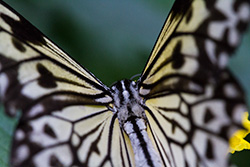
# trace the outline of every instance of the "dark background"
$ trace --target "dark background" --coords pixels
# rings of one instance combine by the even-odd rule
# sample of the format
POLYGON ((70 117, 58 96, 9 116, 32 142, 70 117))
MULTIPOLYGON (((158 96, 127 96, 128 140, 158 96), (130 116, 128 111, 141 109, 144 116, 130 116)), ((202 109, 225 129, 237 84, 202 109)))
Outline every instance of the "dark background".
MULTIPOLYGON (((166 1, 162 0, 155 1, 151 0, 136 0, 138 1, 128 0, 124 1, 120 0, 111 0, 107 1, 95 0, 73 0, 52 0, 48 1, 34 0, 6 0, 6 2, 16 10, 39 29, 53 41, 101 80, 105 84, 109 86, 116 81, 126 78, 131 78, 133 75, 141 73, 163 24, 174 1, 170 0, 166 1)), ((249 51, 250 41, 250 33, 248 31, 243 40, 242 44, 230 62, 230 66, 233 71, 244 87, 248 96, 250 91, 249 85, 250 81, 250 67, 248 67, 250 62, 250 55, 249 51)), ((9 145, 15 121, 6 117, 0 111, 0 166, 6 166, 9 149, 9 145)), ((232 159, 238 163, 240 167, 250 166, 249 151, 245 151, 233 155, 232 159)), ((250 104, 250 98, 248 98, 248 104, 250 104)))

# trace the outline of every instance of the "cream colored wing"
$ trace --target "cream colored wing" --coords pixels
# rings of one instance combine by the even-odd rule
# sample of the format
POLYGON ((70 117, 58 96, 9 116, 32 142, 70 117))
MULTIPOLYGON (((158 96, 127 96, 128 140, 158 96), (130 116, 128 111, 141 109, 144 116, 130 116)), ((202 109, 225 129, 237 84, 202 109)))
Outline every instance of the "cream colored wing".
MULTIPOLYGON (((86 105, 80 104, 74 104, 74 105, 55 110, 49 113, 28 119, 22 120, 19 123, 13 139, 11 166, 36 166, 40 167, 49 166, 124 166, 133 166, 134 160, 132 154, 132 149, 128 142, 128 138, 123 133, 120 128, 118 121, 115 115, 105 107, 101 106, 86 105)), ((41 105, 36 107, 41 109, 41 105)))
POLYGON ((114 113, 107 108, 112 101, 108 88, 104 85, 88 71, 82 67, 49 40, 39 31, 21 16, 2 1, 0 1, 0 94, 1 102, 5 105, 5 110, 8 115, 15 115, 17 111, 21 111, 21 116, 14 135, 13 140, 10 162, 10 166, 109 166, 130 166, 133 162, 133 156, 131 159, 132 148, 126 145, 128 140, 120 129, 119 124, 114 113))
POLYGON ((150 129, 165 166, 178 167, 212 167, 217 166, 224 167, 228 166, 228 140, 232 134, 236 130, 242 127, 241 122, 242 113, 246 111, 244 99, 244 94, 237 82, 227 69, 227 60, 239 44, 242 33, 245 31, 250 19, 250 2, 247 0, 215 0, 211 1, 199 0, 176 0, 161 32, 141 77, 138 82, 140 89, 140 95, 143 97, 148 108, 147 116, 149 123, 150 129))
POLYGON ((250 19, 249 4, 249 0, 215 0, 211 1, 199 0, 177 0, 174 5, 164 25, 141 77, 140 82, 141 89, 140 90, 141 95, 160 94, 169 90, 177 90, 196 93, 201 93, 203 90, 203 85, 219 82, 221 73, 227 66, 227 61, 229 57, 235 50, 240 43, 241 35, 246 29, 250 19))
POLYGON ((1 99, 5 105, 6 110, 8 114, 14 114, 15 108, 22 109, 27 108, 31 100, 32 101, 37 100, 49 95, 55 95, 68 93, 75 97, 80 96, 89 100, 89 103, 106 103, 113 100, 108 95, 108 88, 103 84, 89 72, 78 64, 61 50, 40 33, 37 29, 28 22, 21 16, 1 2, 0 9, 0 31, 0 76, 1 86, 0 91, 1 99))

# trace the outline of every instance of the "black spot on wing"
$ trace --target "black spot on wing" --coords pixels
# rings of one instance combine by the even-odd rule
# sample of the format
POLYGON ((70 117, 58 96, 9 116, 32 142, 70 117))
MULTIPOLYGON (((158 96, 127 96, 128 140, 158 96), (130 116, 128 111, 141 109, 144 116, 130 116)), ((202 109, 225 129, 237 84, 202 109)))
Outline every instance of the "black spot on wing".
POLYGON ((26 50, 26 49, 21 42, 16 39, 17 38, 12 38, 12 42, 14 47, 21 52, 25 52, 26 50))
POLYGON ((7 24, 10 26, 14 36, 18 38, 19 39, 29 42, 30 42, 37 45, 42 45, 46 44, 46 43, 41 32, 32 25, 25 19, 21 16, 19 16, 19 19, 21 20, 15 20, 7 15, 2 13, 1 12, 0 16, 5 22, 7 24))
POLYGON ((189 10, 186 17, 186 23, 188 24, 191 19, 193 15, 193 10, 189 10))
POLYGON ((56 156, 52 155, 50 158, 50 166, 61 167, 65 166, 60 162, 56 156))
POLYGON ((172 134, 174 134, 176 129, 177 123, 175 120, 172 120, 172 134))
POLYGON ((249 25, 245 22, 241 21, 239 21, 236 26, 237 30, 242 33, 247 30, 248 26, 249 25))
POLYGON ((211 160, 214 159, 213 146, 212 142, 209 140, 207 142, 206 155, 206 157, 211 160))
MULTIPOLYGON (((230 127, 231 129, 230 125, 226 125, 222 127, 221 126, 220 132, 221 133, 219 133, 221 137, 227 140, 228 140, 228 132, 230 132, 230 127)), ((230 136, 231 138, 231 135, 230 136)))
POLYGON ((38 65, 37 63, 37 69, 41 76, 40 77, 38 80, 39 85, 45 88, 53 88, 57 87, 56 81, 55 81, 56 79, 50 71, 43 65, 39 63, 38 65))
POLYGON ((47 124, 45 124, 44 129, 43 129, 46 134, 53 138, 56 138, 56 135, 52 128, 47 124))
POLYGON ((213 115, 211 110, 207 108, 205 112, 204 122, 207 123, 214 119, 214 115, 213 115))
MULTIPOLYGON (((226 28, 223 35, 222 39, 223 43, 229 43, 230 41, 230 29, 228 28, 226 28)), ((234 49, 233 46, 232 48, 228 48, 228 52, 231 53, 233 53, 234 49)), ((216 48, 218 49, 216 51, 220 50, 220 48, 216 48)), ((217 51, 216 53, 218 53, 217 51)))
POLYGON ((181 48, 181 44, 182 43, 178 42, 174 49, 173 54, 173 58, 172 67, 175 69, 180 69, 183 65, 185 62, 184 57, 180 52, 181 48))

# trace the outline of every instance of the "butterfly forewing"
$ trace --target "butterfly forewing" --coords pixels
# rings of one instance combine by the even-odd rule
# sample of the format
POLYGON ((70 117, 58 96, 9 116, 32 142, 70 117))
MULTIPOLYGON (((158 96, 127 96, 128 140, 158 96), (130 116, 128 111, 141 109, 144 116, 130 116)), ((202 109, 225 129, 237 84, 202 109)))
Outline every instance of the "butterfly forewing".
POLYGON ((250 2, 245 0, 216 0, 212 1, 198 0, 177 0, 174 5, 168 17, 155 45, 147 64, 139 81, 141 96, 145 98, 145 103, 149 109, 147 116, 155 141, 164 163, 173 166, 181 167, 184 166, 192 167, 201 166, 218 166, 223 167, 228 166, 228 140, 232 134, 236 130, 241 127, 241 123, 242 113, 246 111, 243 92, 231 73, 227 69, 227 60, 240 42, 241 34, 245 31, 250 19, 250 2))
POLYGON ((149 86, 150 88, 150 94, 156 94, 162 91, 163 82, 166 91, 171 90, 191 91, 195 93, 202 93, 204 84, 212 82, 219 82, 221 71, 226 68, 228 58, 239 44, 241 35, 246 29, 249 19, 249 1, 245 0, 216 0, 212 1, 196 0, 190 0, 186 1, 182 0, 177 0, 161 32, 147 64, 143 72, 141 79, 141 88, 140 92, 142 95, 149 94, 149 86))
MULTIPOLYGON (((1 63, 1 94, 4 98, 2 99, 7 107, 7 109, 16 105, 18 106, 21 98, 32 101, 44 98, 44 96, 52 95, 64 94, 68 92, 72 94, 72 96, 82 96, 89 99, 89 101, 100 103, 106 103, 111 101, 111 98, 106 95, 107 88, 90 73, 84 69, 52 43, 35 28, 22 17, 14 12, 12 9, 6 8, 6 4, 2 3, 0 7, 1 11, 0 17, 1 25, 1 45, 0 49, 1 63), (16 92, 20 92, 17 95, 16 92), (12 104, 8 104, 9 101, 12 104)), ((26 105, 28 104, 24 103, 22 104, 26 105)))
MULTIPOLYGON (((17 38, 21 43, 25 43, 45 56, 49 58, 51 58, 73 70, 78 73, 81 74, 87 79, 96 84, 103 86, 98 79, 85 69, 84 69, 70 57, 47 38, 37 29, 33 26, 25 19, 22 16, 15 12, 10 8, 6 8, 7 4, 6 4, 2 2, 1 7, 2 12, 1 13, 1 28, 8 33, 12 34, 12 37, 17 38)), ((15 44, 13 41, 15 47, 20 50, 24 49, 21 44, 17 42, 15 44)))

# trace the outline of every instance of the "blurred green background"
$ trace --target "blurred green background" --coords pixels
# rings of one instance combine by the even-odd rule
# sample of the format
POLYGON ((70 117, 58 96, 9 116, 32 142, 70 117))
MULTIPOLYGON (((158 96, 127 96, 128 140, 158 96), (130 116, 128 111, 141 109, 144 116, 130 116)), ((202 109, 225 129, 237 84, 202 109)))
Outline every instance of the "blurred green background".
MULTIPOLYGON (((126 78, 131 78, 133 75, 141 73, 163 24, 174 1, 170 0, 166 1, 162 0, 155 1, 151 0, 139 0, 135 1, 129 0, 124 1, 120 0, 111 0, 107 1, 95 0, 70 0, 52 0, 48 1, 34 0, 6 0, 6 2, 44 33, 48 37, 72 56, 85 67, 93 73, 105 84, 109 86, 116 81, 126 78)), ((248 104, 250 104, 250 97, 249 99, 250 90, 249 85, 250 81, 249 68, 250 58, 249 48, 250 44, 250 31, 244 37, 241 47, 236 52, 236 56, 231 59, 230 64, 231 68, 244 87, 248 96, 248 104)), ((16 121, 8 118, 0 111, 0 166, 7 166, 7 162, 11 136, 16 121)), ((244 151, 233 155, 232 160, 242 167, 250 166, 249 151, 244 151)))

